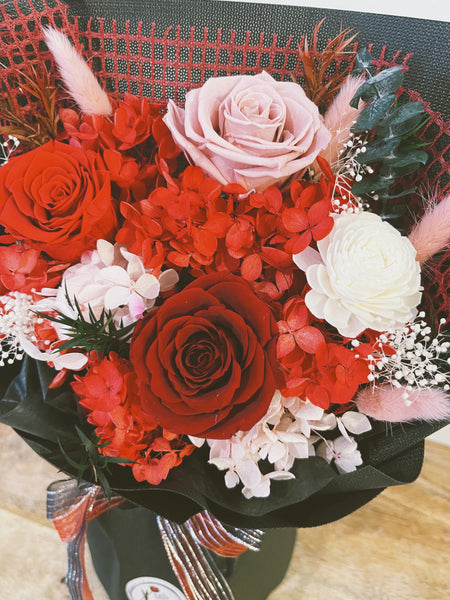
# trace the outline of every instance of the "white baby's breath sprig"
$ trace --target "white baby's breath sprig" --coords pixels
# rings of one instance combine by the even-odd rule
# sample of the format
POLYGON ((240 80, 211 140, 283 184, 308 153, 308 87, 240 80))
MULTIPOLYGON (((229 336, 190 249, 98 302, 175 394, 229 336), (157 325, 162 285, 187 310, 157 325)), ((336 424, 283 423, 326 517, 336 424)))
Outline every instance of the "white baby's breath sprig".
POLYGON ((0 143, 0 166, 1 166, 7 163, 12 153, 16 150, 19 145, 19 140, 11 135, 8 135, 6 140, 0 143))
POLYGON ((332 194, 332 211, 338 213, 358 213, 368 208, 368 204, 363 202, 362 199, 354 195, 351 190, 353 181, 360 182, 364 175, 373 173, 372 167, 362 164, 357 159, 358 156, 366 152, 367 141, 366 136, 360 135, 355 136, 352 132, 350 138, 343 146, 339 153, 339 157, 331 166, 332 169, 336 176, 332 194))
POLYGON ((379 336, 375 352, 368 356, 370 373, 369 378, 374 384, 385 382, 396 388, 405 387, 403 396, 406 405, 410 404, 409 396, 414 387, 424 389, 439 386, 448 391, 450 387, 449 367, 450 361, 448 354, 450 343, 441 332, 442 327, 445 323, 445 319, 441 320, 437 334, 433 337, 431 333, 431 327, 423 320, 425 313, 421 311, 417 320, 400 328, 385 332, 379 336), (392 354, 387 348, 393 349, 392 354))
POLYGON ((12 364, 16 361, 22 360, 25 353, 21 341, 25 338, 32 339, 34 335, 34 327, 39 317, 32 311, 33 305, 33 297, 27 294, 13 291, 6 295, 0 296, 0 368, 6 364, 12 364))

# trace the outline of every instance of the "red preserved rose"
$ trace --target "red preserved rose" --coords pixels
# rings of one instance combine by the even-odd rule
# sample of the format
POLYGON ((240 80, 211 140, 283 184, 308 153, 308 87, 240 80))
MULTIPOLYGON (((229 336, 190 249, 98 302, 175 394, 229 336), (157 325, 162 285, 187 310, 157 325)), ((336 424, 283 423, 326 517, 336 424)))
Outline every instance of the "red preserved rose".
POLYGON ((166 300, 164 304, 140 323, 137 328, 131 344, 130 359, 137 375, 143 415, 151 422, 156 422, 171 432, 209 438, 226 439, 239 430, 249 430, 266 412, 275 391, 276 351, 277 324, 268 306, 255 295, 249 284, 239 277, 223 272, 200 277, 179 293, 166 300))
POLYGON ((100 156, 92 151, 86 151, 52 140, 34 150, 11 159, 0 171, 0 223, 15 240, 26 240, 31 247, 45 252, 54 259, 69 262, 77 262, 84 251, 94 248, 98 238, 113 240, 117 226, 116 203, 111 197, 110 177, 100 156))

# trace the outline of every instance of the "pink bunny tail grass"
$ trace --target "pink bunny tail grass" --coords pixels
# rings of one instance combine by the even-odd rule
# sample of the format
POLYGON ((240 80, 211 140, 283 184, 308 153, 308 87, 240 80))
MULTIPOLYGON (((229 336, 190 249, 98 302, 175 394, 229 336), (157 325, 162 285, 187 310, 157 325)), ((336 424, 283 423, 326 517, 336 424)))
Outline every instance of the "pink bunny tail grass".
POLYGON ((357 394, 356 404, 360 412, 377 420, 391 422, 407 422, 416 420, 433 421, 442 420, 450 418, 450 400, 446 392, 439 388, 415 388, 409 392, 405 403, 404 395, 406 390, 402 387, 396 388, 389 385, 384 385, 378 388, 366 387, 357 394))
POLYGON ((321 152, 320 156, 327 160, 332 167, 338 163, 339 157, 339 153, 350 138, 351 128, 361 112, 363 107, 362 101, 357 109, 350 107, 350 102, 357 90, 364 82, 364 77, 353 77, 349 76, 346 80, 324 116, 324 121, 327 128, 332 133, 332 138, 326 149, 321 152))
POLYGON ((83 113, 91 115, 102 115, 107 116, 112 114, 113 110, 107 94, 101 87, 92 71, 71 43, 67 36, 55 29, 51 28, 44 28, 44 35, 47 46, 53 55, 64 83, 70 95, 80 108, 83 113))
POLYGON ((432 257, 436 253, 446 248, 450 242, 450 194, 440 202, 432 202, 422 218, 415 226, 409 235, 409 239, 417 251, 417 259, 420 263, 424 263, 432 257))

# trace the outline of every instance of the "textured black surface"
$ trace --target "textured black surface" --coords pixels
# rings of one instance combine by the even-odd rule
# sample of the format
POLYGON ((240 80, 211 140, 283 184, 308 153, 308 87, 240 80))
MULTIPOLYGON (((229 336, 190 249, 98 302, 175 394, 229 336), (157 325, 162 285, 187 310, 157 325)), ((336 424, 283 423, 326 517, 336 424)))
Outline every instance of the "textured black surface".
POLYGON ((280 46, 284 45, 291 34, 298 42, 304 34, 310 35, 318 21, 326 17, 319 36, 324 42, 338 33, 341 23, 344 28, 350 27, 359 33, 357 40, 362 47, 372 44, 377 53, 386 45, 388 58, 398 51, 415 54, 408 62, 409 68, 405 78, 405 87, 419 92, 425 101, 430 102, 434 110, 441 112, 445 119, 450 119, 449 90, 450 54, 448 50, 450 39, 450 23, 429 20, 354 12, 287 6, 205 0, 95 0, 66 0, 72 14, 87 17, 104 17, 106 29, 113 18, 117 20, 120 29, 128 19, 132 27, 142 20, 144 28, 155 21, 158 33, 162 33, 170 26, 181 25, 186 36, 191 26, 201 29, 208 27, 210 38, 214 40, 218 27, 226 34, 229 30, 236 30, 239 39, 243 40, 246 30, 251 31, 253 40, 257 41, 261 32, 267 33, 269 44, 273 34, 277 34, 280 46))

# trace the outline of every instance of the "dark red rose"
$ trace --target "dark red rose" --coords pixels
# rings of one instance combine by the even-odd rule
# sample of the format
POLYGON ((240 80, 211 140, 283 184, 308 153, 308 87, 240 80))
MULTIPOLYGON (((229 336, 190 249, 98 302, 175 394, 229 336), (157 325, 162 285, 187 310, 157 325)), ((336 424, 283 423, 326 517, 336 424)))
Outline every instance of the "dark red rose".
POLYGON ((258 299, 247 282, 231 274, 222 272, 200 277, 179 293, 168 299, 137 326, 131 345, 130 358, 138 378, 142 412, 149 421, 156 422, 171 432, 218 439, 230 438, 237 430, 248 430, 266 413, 276 387, 275 381, 277 324, 268 306, 258 299))
POLYGON ((15 240, 26 240, 29 245, 58 260, 69 262, 77 262, 84 251, 95 247, 97 239, 102 238, 109 240, 113 239, 117 226, 116 203, 111 197, 110 176, 99 154, 55 141, 50 141, 40 147, 12 159, 0 169, 0 223, 15 240))

